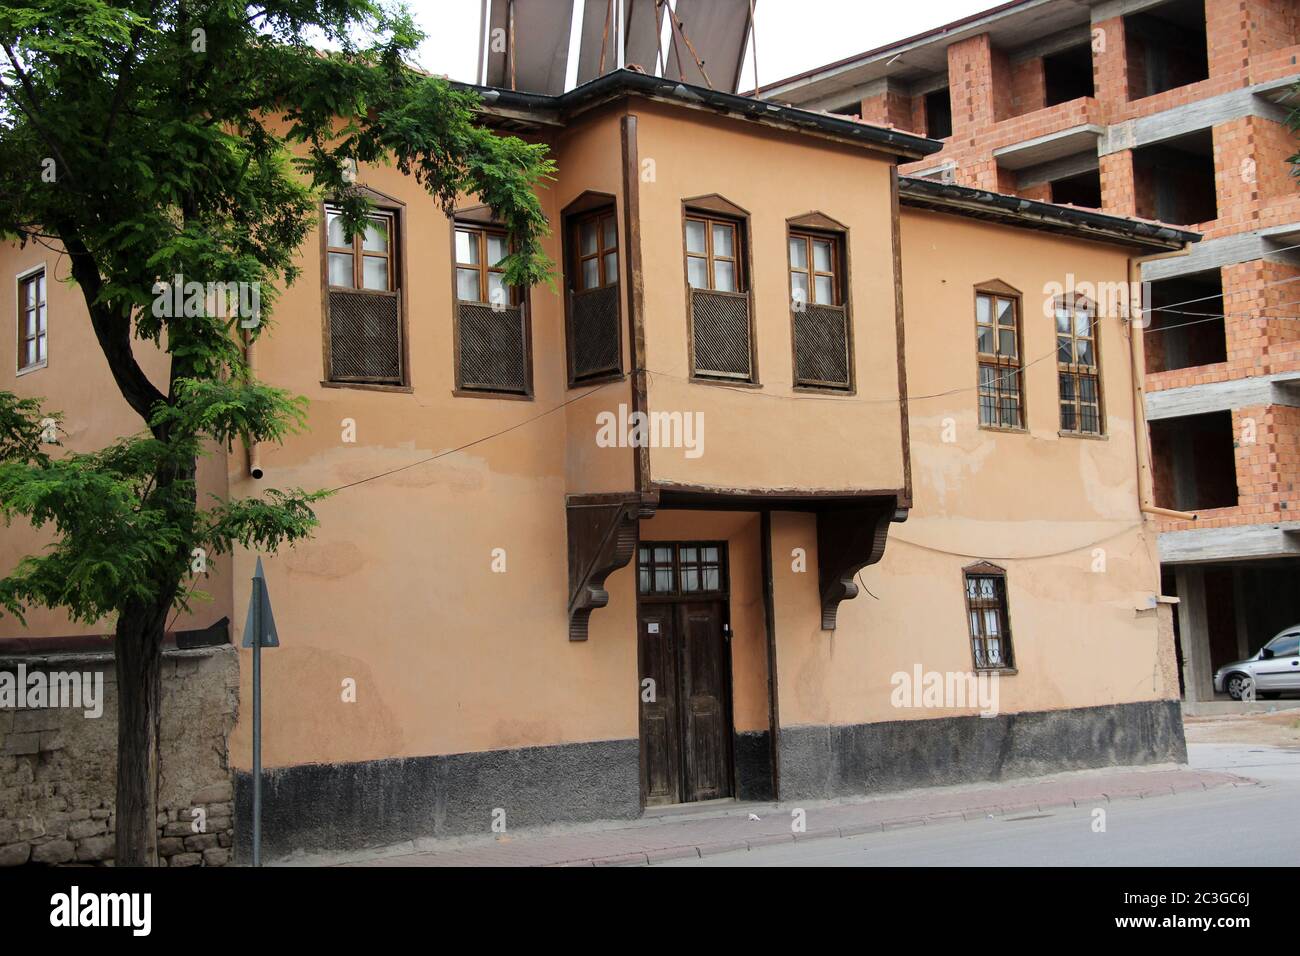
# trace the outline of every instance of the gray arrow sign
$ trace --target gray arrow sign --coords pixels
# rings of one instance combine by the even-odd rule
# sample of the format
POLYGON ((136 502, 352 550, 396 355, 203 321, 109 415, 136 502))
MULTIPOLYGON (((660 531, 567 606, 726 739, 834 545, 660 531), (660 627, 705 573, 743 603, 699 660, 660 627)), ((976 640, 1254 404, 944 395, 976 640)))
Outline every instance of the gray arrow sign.
POLYGON ((255 646, 254 636, 260 629, 261 647, 280 647, 270 599, 261 560, 259 555, 253 579, 253 588, 245 623, 242 647, 251 648, 255 646))

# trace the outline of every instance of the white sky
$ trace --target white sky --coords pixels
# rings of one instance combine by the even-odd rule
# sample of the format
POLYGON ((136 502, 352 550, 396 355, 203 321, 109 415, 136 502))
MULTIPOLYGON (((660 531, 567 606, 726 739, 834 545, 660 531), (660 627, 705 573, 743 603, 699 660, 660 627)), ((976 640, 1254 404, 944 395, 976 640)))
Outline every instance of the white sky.
MULTIPOLYGON (((760 84, 765 84, 910 36, 1000 4, 999 0, 792 0, 756 0, 756 32, 760 84)), ((428 38, 420 50, 417 65, 430 72, 449 75, 453 79, 472 82, 476 71, 481 0, 406 0, 428 38)), ((752 65, 747 59, 741 89, 752 86, 752 65)))

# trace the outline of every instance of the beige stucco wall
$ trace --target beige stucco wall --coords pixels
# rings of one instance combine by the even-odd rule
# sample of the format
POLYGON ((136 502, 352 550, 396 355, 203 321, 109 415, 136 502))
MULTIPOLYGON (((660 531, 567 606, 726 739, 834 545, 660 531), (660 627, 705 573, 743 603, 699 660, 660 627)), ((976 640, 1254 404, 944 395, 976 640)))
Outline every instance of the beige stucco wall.
POLYGON ((705 453, 693 459, 680 448, 650 449, 651 476, 657 482, 736 489, 899 489, 903 484, 901 424, 897 405, 898 385, 888 160, 868 151, 700 114, 649 105, 639 110, 641 232, 646 280, 645 317, 649 404, 651 412, 703 413, 705 453), (690 382, 683 232, 683 199, 716 194, 747 211, 759 389, 690 382), (850 396, 794 394, 786 220, 816 211, 840 222, 849 230, 850 290, 858 394, 850 396))
POLYGON ((1155 613, 1136 609, 1159 591, 1154 528, 1139 512, 1127 329, 1114 316, 1102 319, 1100 347, 1107 438, 1094 440, 1059 436, 1054 327, 1041 308, 1049 282, 1124 281, 1128 255, 1120 249, 904 208, 902 222, 910 425, 915 505, 906 523, 891 526, 884 559, 860 574, 865 592, 840 606, 837 631, 821 632, 816 617, 816 521, 800 514, 773 516, 780 708, 783 725, 869 722, 974 713, 978 710, 898 709, 890 704, 894 672, 969 672, 972 664, 961 569, 982 559, 1005 567, 1017 674, 999 679, 1000 712, 1047 710, 1177 697, 1162 661, 1169 635, 1161 636, 1155 613), (994 278, 1022 291, 1028 434, 1002 433, 978 428, 973 286, 994 278), (791 549, 804 548, 809 556, 807 573, 792 572, 791 549), (956 440, 944 442, 945 425, 956 440))
MULTIPOLYGON (((362 169, 361 183, 406 202, 407 283, 411 394, 321 387, 319 258, 306 254, 302 279, 280 302, 280 324, 257 356, 262 377, 311 398, 311 431, 264 455, 267 486, 337 487, 408 465, 413 467, 345 489, 316 508, 322 524, 314 539, 265 562, 283 646, 265 656, 266 765, 346 761, 636 737, 635 606, 625 601, 593 615, 588 642, 568 642, 565 494, 631 489, 632 452, 595 446, 596 412, 629 400, 626 381, 596 391, 567 389, 562 282, 530 290, 534 400, 455 396, 450 230, 446 216, 413 181, 383 167, 362 169), (356 421, 357 441, 342 442, 341 421, 356 421), (356 703, 343 701, 343 681, 356 681, 356 703), (495 435, 460 452, 453 449, 495 435)), ((560 264, 560 210, 587 189, 621 194, 618 116, 612 113, 565 133, 554 146, 562 173, 542 193, 543 206, 555 229, 545 248, 560 264)), ((250 764, 250 714, 245 710, 232 740, 232 760, 241 768, 250 764)), ((246 603, 253 556, 237 560, 236 605, 246 603)), ((236 466, 230 476, 236 495, 257 491, 236 466)), ((611 589, 632 573, 625 568, 609 579, 611 589)), ((249 668, 244 667, 244 693, 251 692, 249 668)))
MULTIPOLYGON (((9 391, 23 398, 40 398, 46 411, 63 413, 61 446, 69 452, 90 452, 104 448, 117 438, 143 432, 146 425, 121 396, 93 331, 80 287, 69 282, 70 262, 62 252, 34 242, 22 247, 0 243, 0 355, 0 391, 9 391), (17 277, 42 264, 46 273, 47 321, 47 366, 17 374, 17 277)), ((229 563, 221 556, 207 558, 208 573, 196 586, 192 614, 178 614, 170 626, 178 629, 201 628, 231 614, 229 563)), ((26 616, 27 627, 11 615, 0 616, 0 638, 40 636, 75 636, 104 634, 113 628, 111 619, 89 624, 71 621, 64 611, 33 607, 26 616)), ((8 526, 0 525, 0 574, 8 574, 23 556, 39 554, 54 537, 19 520, 8 526)), ((211 502, 210 495, 226 495, 226 456, 223 449, 213 446, 198 465, 198 491, 200 502, 211 502)), ((150 343, 136 342, 135 353, 140 366, 161 392, 167 389, 169 366, 166 355, 150 343)))

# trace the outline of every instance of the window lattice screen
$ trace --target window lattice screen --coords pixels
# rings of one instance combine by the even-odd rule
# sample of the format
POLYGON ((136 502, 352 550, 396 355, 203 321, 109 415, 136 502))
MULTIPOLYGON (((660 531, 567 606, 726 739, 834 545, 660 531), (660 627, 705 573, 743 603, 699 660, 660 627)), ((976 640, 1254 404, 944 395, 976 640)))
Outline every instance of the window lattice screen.
POLYGON ((522 308, 512 307, 497 311, 490 306, 460 303, 458 307, 460 384, 462 388, 525 393, 528 387, 526 351, 522 308))
POLYGON ((571 303, 573 379, 579 379, 618 371, 620 367, 618 286, 614 285, 573 294, 571 303))
POLYGON ((695 372, 699 374, 748 379, 752 377, 749 310, 748 295, 693 289, 691 294, 695 372))
POLYGON ((803 310, 794 312, 796 384, 848 388, 850 384, 847 317, 845 308, 839 306, 807 305, 803 310))
POLYGON ((331 379, 343 381, 361 381, 400 384, 402 380, 400 310, 397 296, 368 293, 331 290, 329 294, 330 360, 331 379))

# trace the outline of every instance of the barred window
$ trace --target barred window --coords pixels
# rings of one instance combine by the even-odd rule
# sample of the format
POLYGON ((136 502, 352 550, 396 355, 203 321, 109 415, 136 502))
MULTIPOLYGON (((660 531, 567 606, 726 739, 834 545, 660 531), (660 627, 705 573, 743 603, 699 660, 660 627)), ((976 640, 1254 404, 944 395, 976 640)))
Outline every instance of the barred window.
POLYGON ((1020 355, 1019 299, 1011 295, 980 291, 976 294, 979 418, 981 426, 1021 429, 1025 428, 1022 394, 1022 373, 1020 355))
POLYGON ((745 236, 741 222, 690 212, 685 219, 685 258, 691 316, 693 371, 698 377, 753 381, 754 374, 752 330, 744 251, 745 236))
POLYGON ((977 669, 999 669, 1014 667, 1013 660, 1005 571, 993 564, 981 563, 964 569, 965 596, 974 664, 977 669))
POLYGON ((796 386, 844 389, 851 387, 851 364, 847 307, 845 303, 845 285, 843 241, 841 236, 792 230, 788 236, 788 250, 794 353, 794 382, 796 386))
POLYGON ((45 269, 43 267, 18 278, 17 355, 17 367, 19 372, 39 368, 47 364, 47 314, 45 269))
POLYGON ((531 392, 529 345, 525 314, 519 289, 505 283, 504 261, 510 251, 506 230, 496 226, 457 222, 454 229, 457 363, 457 387, 462 390, 527 395, 531 392))
POLYGON ((619 373, 621 369, 621 341, 619 295, 619 269, 616 213, 612 206, 606 207, 577 217, 570 222, 568 256, 569 288, 567 309, 570 382, 576 383, 619 373))
POLYGON ((1104 432, 1101 401, 1096 311, 1089 299, 1079 296, 1072 302, 1058 299, 1055 310, 1058 356, 1058 372, 1061 430, 1070 434, 1100 435, 1104 432))
POLYGON ((398 225, 398 210, 380 209, 370 215, 363 229, 348 239, 339 208, 325 206, 325 265, 328 380, 339 383, 402 385, 405 379, 398 225))

